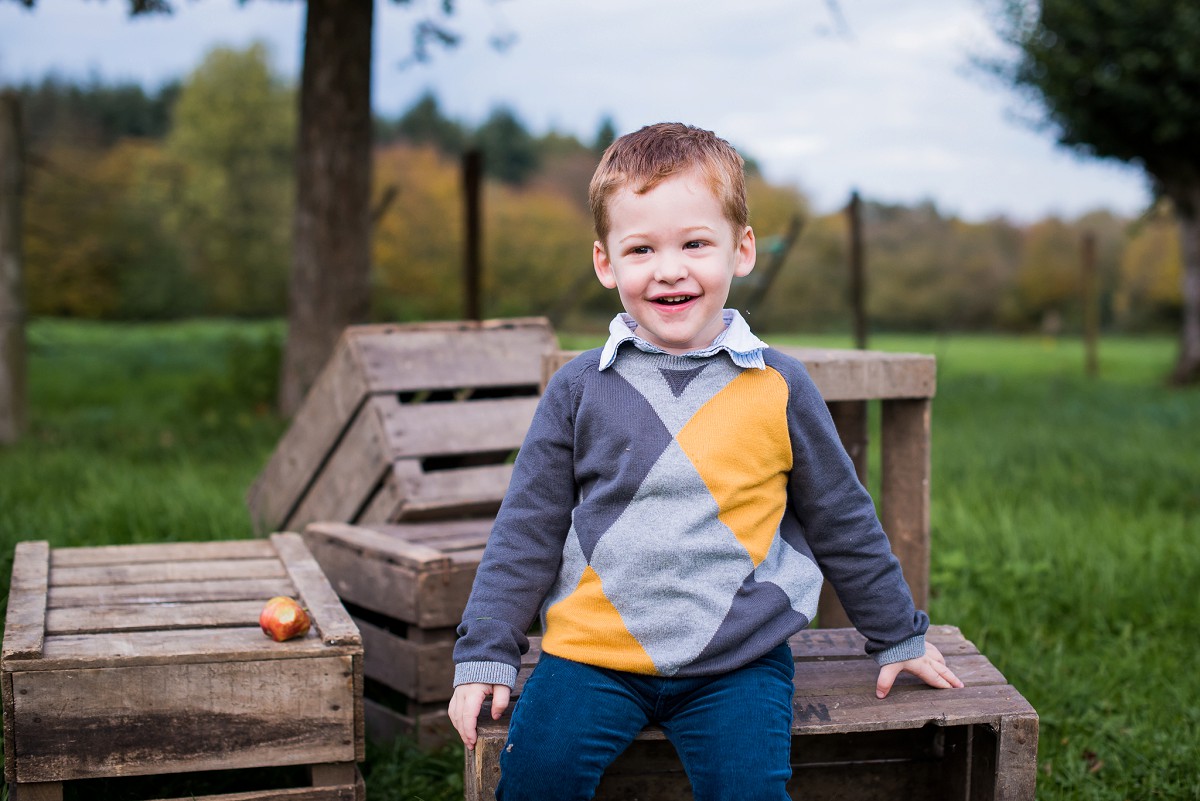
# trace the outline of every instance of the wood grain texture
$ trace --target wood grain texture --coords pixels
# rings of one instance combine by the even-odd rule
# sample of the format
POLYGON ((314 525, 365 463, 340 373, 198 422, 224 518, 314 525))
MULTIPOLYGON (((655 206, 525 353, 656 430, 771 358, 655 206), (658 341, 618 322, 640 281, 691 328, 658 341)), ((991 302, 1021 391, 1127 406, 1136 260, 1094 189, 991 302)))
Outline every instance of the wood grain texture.
POLYGON ((326 646, 361 646, 359 633, 321 569, 306 546, 300 534, 292 532, 271 534, 270 540, 279 555, 279 560, 296 589, 300 602, 308 611, 321 640, 326 646))
POLYGON ((325 658, 139 666, 103 670, 31 671, 13 675, 16 722, 16 781, 28 782, 240 768, 351 760, 355 759, 353 718, 343 710, 353 709, 353 667, 350 655, 325 658))
POLYGON ((27 541, 17 543, 14 550, 13 565, 0 661, 5 665, 4 670, 11 669, 8 663, 14 660, 37 659, 41 654, 45 633, 45 619, 49 578, 49 545, 47 541, 27 541))
POLYGON ((252 539, 193 542, 158 543, 56 548, 52 550, 50 559, 52 568, 76 567, 104 565, 130 565, 140 563, 221 559, 228 560, 272 558, 275 552, 266 541, 252 539))

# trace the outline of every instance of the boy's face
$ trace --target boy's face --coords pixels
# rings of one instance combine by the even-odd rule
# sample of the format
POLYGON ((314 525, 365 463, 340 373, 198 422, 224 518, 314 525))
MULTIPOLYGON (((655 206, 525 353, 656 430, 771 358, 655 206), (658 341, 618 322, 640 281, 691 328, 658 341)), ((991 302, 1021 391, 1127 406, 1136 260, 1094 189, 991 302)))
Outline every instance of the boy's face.
POLYGON ((749 226, 736 235, 720 204, 697 171, 672 175, 644 194, 635 194, 630 188, 621 188, 609 201, 610 230, 606 242, 594 242, 593 257, 595 272, 604 287, 617 289, 623 306, 639 325, 638 335, 669 353, 678 354, 708 346, 724 329, 723 311, 734 276, 744 276, 752 271, 756 257, 754 233, 749 226))

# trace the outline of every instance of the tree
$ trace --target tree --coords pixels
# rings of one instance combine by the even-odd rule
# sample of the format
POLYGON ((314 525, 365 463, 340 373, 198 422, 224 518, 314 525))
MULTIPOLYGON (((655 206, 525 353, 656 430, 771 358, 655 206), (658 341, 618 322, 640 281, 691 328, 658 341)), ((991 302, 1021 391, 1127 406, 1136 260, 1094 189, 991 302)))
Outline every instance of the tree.
POLYGON ((173 220, 192 275, 202 279, 204 311, 245 315, 277 314, 283 311, 288 263, 289 230, 286 223, 293 199, 292 177, 296 114, 294 89, 272 73, 267 48, 259 42, 241 51, 220 47, 211 50, 184 83, 174 110, 174 120, 165 146, 185 171, 173 220))
POLYGON ((0 444, 15 442, 23 431, 25 423, 26 344, 25 340, 21 230, 21 206, 23 191, 23 159, 18 98, 14 92, 0 93, 0 444))
POLYGON ((1110 0, 1041 0, 1040 4, 1019 0, 1000 0, 999 34, 1017 49, 1014 61, 996 67, 1006 79, 1037 102, 1061 144, 1091 156, 1116 159, 1142 167, 1159 195, 1171 199, 1181 234, 1183 315, 1179 353, 1171 378, 1177 384, 1200 383, 1200 148, 1195 147, 1200 138, 1200 69, 1200 14, 1191 0, 1143 0, 1133 3, 1110 0))

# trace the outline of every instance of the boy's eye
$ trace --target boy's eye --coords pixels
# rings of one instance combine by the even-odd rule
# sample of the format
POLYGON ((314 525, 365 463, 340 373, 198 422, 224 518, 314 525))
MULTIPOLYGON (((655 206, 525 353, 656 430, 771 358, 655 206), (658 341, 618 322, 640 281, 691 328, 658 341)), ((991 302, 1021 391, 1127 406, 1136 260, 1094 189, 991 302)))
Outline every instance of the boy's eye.
POLYGON ((703 247, 705 243, 702 241, 697 240, 688 241, 684 246, 685 249, 697 249, 703 247))
POLYGON ((630 249, 629 252, 632 255, 642 255, 646 254, 650 252, 649 246, 637 246, 630 249))

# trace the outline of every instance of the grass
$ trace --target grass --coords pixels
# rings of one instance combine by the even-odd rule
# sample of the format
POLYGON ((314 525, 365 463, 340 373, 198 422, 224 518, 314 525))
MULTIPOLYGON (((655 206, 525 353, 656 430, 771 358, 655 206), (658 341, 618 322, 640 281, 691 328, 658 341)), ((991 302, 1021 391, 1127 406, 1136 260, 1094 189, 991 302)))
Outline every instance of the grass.
MULTIPOLYGON (((938 395, 934 402, 932 502, 932 617, 963 629, 1032 703, 1041 716, 1039 799, 1199 799, 1200 675, 1194 668, 1200 625, 1200 466, 1200 392, 1170 390, 1162 384, 1175 350, 1167 339, 1113 339, 1102 343, 1099 379, 1082 376, 1083 350, 1077 341, 965 336, 877 336, 873 348, 931 353, 938 357, 938 395)), ((52 546, 249 537, 250 526, 242 497, 285 428, 269 410, 281 328, 275 324, 217 322, 124 326, 38 320, 30 328, 30 431, 20 444, 0 449, 0 595, 6 598, 13 545, 21 539, 48 539, 52 546)), ((371 744, 364 770, 374 801, 461 799, 460 748, 426 754, 400 742, 390 747, 371 744)), ((795 344, 845 347, 849 340, 831 337, 770 337, 795 344)), ((570 348, 595 344, 587 337, 563 337, 570 348)))

